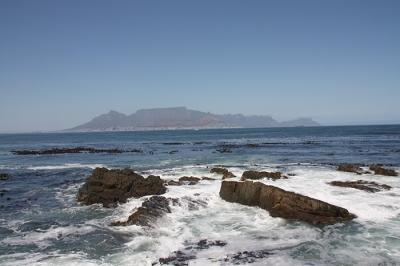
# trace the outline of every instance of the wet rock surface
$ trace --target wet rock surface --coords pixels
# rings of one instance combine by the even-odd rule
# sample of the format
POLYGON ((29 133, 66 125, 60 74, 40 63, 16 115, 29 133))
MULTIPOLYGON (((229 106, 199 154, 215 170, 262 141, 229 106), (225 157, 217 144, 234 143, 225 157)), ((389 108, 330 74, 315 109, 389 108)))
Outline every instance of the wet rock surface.
POLYGON ((274 180, 281 179, 286 179, 287 177, 281 174, 283 173, 279 172, 258 171, 247 171, 243 172, 241 179, 243 181, 247 179, 254 179, 252 180, 266 178, 274 180))
POLYGON ((268 257, 273 254, 271 251, 265 250, 259 250, 255 251, 245 251, 227 255, 223 260, 226 263, 228 263, 236 265, 248 264, 253 263, 260 259, 268 257))
POLYGON ((339 165, 337 169, 338 171, 349 172, 360 174, 362 173, 362 170, 359 165, 353 164, 343 164, 339 165))
POLYGON ((398 176, 398 174, 395 170, 391 169, 385 168, 381 165, 371 165, 369 168, 372 172, 373 170, 376 175, 393 176, 398 176))
POLYGON ((17 155, 49 155, 64 154, 85 153, 119 153, 130 152, 143 153, 143 151, 139 149, 128 150, 112 149, 98 149, 90 147, 74 147, 70 148, 56 148, 40 150, 15 150, 11 152, 17 155))
POLYGON ((374 192, 378 192, 384 190, 390 190, 391 186, 384 184, 379 184, 375 182, 368 181, 362 180, 359 180, 355 181, 333 181, 328 184, 335 186, 352 188, 374 193, 374 192))
POLYGON ((197 177, 191 176, 184 176, 179 178, 179 183, 187 184, 190 185, 194 185, 198 183, 198 182, 202 179, 197 177))
POLYGON ((160 258, 158 262, 162 265, 166 265, 164 264, 179 266, 189 265, 189 261, 195 259, 196 259, 196 252, 200 250, 203 250, 208 249, 212 247, 222 247, 228 244, 224 241, 218 240, 212 241, 205 239, 203 239, 195 243, 186 243, 187 247, 183 250, 179 250, 172 253, 169 257, 165 258, 160 258))
POLYGON ((162 216, 166 213, 170 213, 171 211, 169 204, 170 200, 162 196, 153 196, 144 201, 140 207, 131 215, 130 215, 126 221, 118 221, 111 224, 111 225, 116 226, 138 225, 143 226, 151 226, 155 223, 158 218, 162 216))
POLYGON ((9 174, 5 173, 0 173, 0 180, 4 181, 9 179, 9 174))
POLYGON ((106 207, 110 207, 114 206, 118 203, 124 203, 128 198, 133 197, 137 198, 148 195, 159 195, 166 192, 166 188, 163 181, 160 177, 151 175, 146 178, 137 174, 132 169, 125 169, 121 170, 117 169, 109 170, 105 168, 96 168, 88 178, 83 186, 79 190, 77 200, 87 205, 99 203, 106 207))
POLYGON ((225 179, 235 177, 235 175, 225 168, 219 167, 215 167, 210 170, 210 173, 214 173, 219 174, 223 176, 222 179, 225 179))
POLYGON ((318 224, 325 225, 348 221, 356 217, 345 209, 316 199, 268 185, 258 182, 246 181, 242 182, 230 181, 222 181, 220 192, 220 197, 229 202, 233 202, 251 206, 257 206, 268 211, 271 216, 304 221, 311 224, 318 224))

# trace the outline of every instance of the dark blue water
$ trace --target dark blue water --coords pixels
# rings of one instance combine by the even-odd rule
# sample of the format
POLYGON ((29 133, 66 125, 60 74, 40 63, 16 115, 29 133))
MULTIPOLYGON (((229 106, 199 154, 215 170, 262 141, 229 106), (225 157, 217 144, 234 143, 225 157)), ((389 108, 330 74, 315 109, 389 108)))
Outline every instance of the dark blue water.
MULTIPOLYGON (((364 126, 296 128, 243 129, 153 131, 139 132, 70 133, 32 134, 0 134, 0 172, 9 174, 9 180, 0 181, 0 264, 24 264, 30 261, 46 263, 49 257, 68 257, 68 254, 82 254, 74 263, 92 263, 99 264, 105 257, 117 254, 135 237, 130 231, 122 233, 109 228, 106 223, 90 224, 90 221, 103 221, 110 215, 116 215, 115 211, 98 207, 82 207, 74 199, 78 188, 96 165, 112 168, 130 167, 144 174, 154 171, 167 174, 181 168, 220 164, 237 169, 270 165, 283 167, 298 164, 334 169, 335 165, 342 163, 355 163, 368 164, 379 163, 396 168, 400 166, 400 126, 389 125, 387 126, 364 126), (29 149, 45 149, 57 147, 76 147, 117 148, 123 150, 141 149, 142 153, 132 152, 117 154, 73 154, 51 155, 13 155, 12 150, 29 149), (31 254, 31 261, 25 258, 31 254)), ((326 260, 303 261, 305 263, 317 262, 324 264, 326 260)), ((382 262, 392 262, 396 260, 388 256, 388 260, 382 262)))

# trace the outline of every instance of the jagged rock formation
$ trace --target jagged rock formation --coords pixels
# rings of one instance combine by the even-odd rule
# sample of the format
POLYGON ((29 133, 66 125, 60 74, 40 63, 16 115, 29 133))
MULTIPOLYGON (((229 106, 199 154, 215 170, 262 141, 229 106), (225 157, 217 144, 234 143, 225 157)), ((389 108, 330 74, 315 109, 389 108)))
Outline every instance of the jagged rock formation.
POLYGON ((124 203, 129 197, 140 197, 148 195, 159 195, 165 193, 166 189, 164 185, 164 181, 158 176, 149 176, 146 178, 137 174, 131 169, 125 169, 121 170, 117 169, 109 170, 106 168, 95 168, 84 185, 79 189, 77 200, 87 205, 99 203, 106 207, 111 207, 118 203, 124 203))
POLYGON ((368 168, 371 170, 377 175, 392 176, 398 176, 398 174, 395 170, 391 169, 384 168, 383 166, 379 165, 372 165, 368 168))
POLYGON ((281 174, 283 173, 279 172, 258 171, 246 171, 242 173, 241 181, 243 181, 247 179, 253 179, 251 180, 266 178, 271 179, 275 181, 275 180, 283 178, 283 179, 287 179, 287 177, 281 174))
POLYGON ((222 179, 226 179, 235 177, 235 175, 226 169, 221 167, 215 167, 210 170, 210 173, 214 173, 219 174, 223 176, 222 179))

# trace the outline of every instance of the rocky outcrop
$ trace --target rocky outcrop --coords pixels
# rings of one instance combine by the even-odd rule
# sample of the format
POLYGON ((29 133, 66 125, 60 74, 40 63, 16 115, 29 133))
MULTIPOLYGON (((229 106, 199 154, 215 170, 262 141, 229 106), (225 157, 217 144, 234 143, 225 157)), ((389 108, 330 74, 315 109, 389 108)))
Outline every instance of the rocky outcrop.
POLYGON ((121 170, 117 169, 109 170, 105 168, 95 168, 84 185, 79 189, 77 200, 87 205, 99 203, 106 207, 110 207, 115 205, 118 203, 124 203, 129 197, 136 197, 136 198, 148 195, 159 195, 165 193, 166 189, 164 185, 164 181, 160 179, 160 177, 151 175, 146 178, 137 174, 130 169, 125 169, 121 170))
POLYGON ((372 165, 368 168, 371 170, 377 175, 392 176, 398 176, 398 174, 395 170, 391 169, 385 168, 381 165, 372 165))
POLYGON ((215 167, 211 169, 210 172, 211 173, 221 174, 223 176, 222 179, 225 179, 235 177, 235 175, 226 169, 221 167, 215 167))
POLYGON ((56 148, 41 150, 16 150, 12 151, 14 154, 19 155, 48 155, 65 154, 86 153, 110 153, 114 154, 118 153, 129 152, 143 153, 143 151, 139 149, 128 150, 112 149, 98 149, 90 147, 73 147, 71 148, 56 148))
POLYGON ((9 175, 5 173, 0 173, 0 180, 4 180, 2 181, 7 180, 9 179, 9 175))
POLYGON ((229 202, 234 202, 251 206, 257 206, 268 211, 272 217, 279 217, 289 219, 294 219, 304 221, 313 224, 330 224, 347 221, 356 217, 345 209, 319 200, 298 194, 293 192, 289 192, 279 188, 258 182, 246 181, 242 182, 228 181, 222 181, 220 192, 221 198, 229 202))
POLYGON ((362 169, 358 166, 360 165, 352 164, 342 164, 340 165, 339 165, 337 169, 338 171, 349 172, 360 174, 362 173, 362 169))
POLYGON ((358 181, 333 181, 328 184, 335 186, 352 188, 362 190, 369 192, 378 192, 384 190, 390 190, 391 186, 383 184, 380 184, 373 182, 361 180, 356 180, 358 181))
POLYGON ((144 201, 140 207, 131 215, 130 215, 126 221, 118 221, 111 224, 111 225, 116 226, 138 225, 141 226, 152 226, 156 221, 160 217, 166 213, 170 213, 171 211, 169 204, 169 200, 162 196, 153 196, 144 201))
POLYGON ((287 179, 287 177, 281 174, 283 173, 279 172, 258 171, 247 171, 243 172, 241 179, 243 181, 247 179, 253 179, 251 180, 266 178, 274 180, 274 181, 278 179, 287 179))

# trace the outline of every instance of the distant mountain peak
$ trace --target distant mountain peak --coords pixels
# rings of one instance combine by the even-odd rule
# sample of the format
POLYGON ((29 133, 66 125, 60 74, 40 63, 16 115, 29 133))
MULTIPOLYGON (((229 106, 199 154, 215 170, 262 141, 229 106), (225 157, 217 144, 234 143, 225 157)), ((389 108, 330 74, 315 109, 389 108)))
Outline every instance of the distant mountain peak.
POLYGON ((278 122, 270 116, 264 115, 254 115, 248 116, 241 114, 232 114, 218 115, 207 112, 203 112, 189 109, 183 106, 177 107, 141 109, 130 115, 128 115, 112 110, 105 114, 99 115, 88 122, 65 131, 112 131, 135 130, 168 129, 201 128, 221 128, 238 127, 242 128, 267 127, 277 127, 282 126, 286 127, 297 126, 319 126, 318 123, 309 118, 300 118, 284 122, 278 122))

